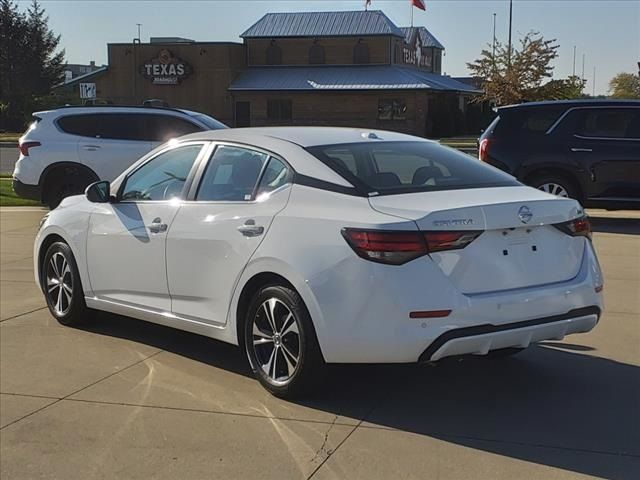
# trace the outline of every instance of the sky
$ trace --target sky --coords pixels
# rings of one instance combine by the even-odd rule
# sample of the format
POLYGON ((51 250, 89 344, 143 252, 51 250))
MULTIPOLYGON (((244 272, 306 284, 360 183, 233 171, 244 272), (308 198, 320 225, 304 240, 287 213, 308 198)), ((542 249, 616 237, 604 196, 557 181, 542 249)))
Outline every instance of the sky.
MULTIPOLYGON (((107 43, 127 42, 138 36, 136 23, 141 23, 141 38, 144 43, 152 36, 178 36, 200 41, 241 41, 239 35, 267 12, 359 10, 364 8, 364 0, 179 0, 43 0, 43 4, 50 18, 50 27, 61 36, 61 43, 69 63, 107 63, 107 43)), ((609 80, 616 74, 622 72, 637 73, 640 57, 640 0, 515 0, 513 4, 513 38, 517 39, 532 30, 541 32, 547 39, 556 38, 560 46, 559 56, 555 61, 554 78, 563 78, 573 73, 574 45, 576 50, 575 74, 582 75, 582 59, 585 55, 584 77, 587 81, 586 92, 592 93, 595 66, 595 94, 606 94, 609 80)), ((468 76, 466 63, 475 60, 492 39, 493 14, 496 13, 496 37, 506 44, 508 32, 509 1, 476 0, 426 0, 426 12, 414 8, 414 25, 426 26, 446 48, 442 71, 451 76, 468 76)), ((381 10, 398 26, 409 26, 411 9, 409 0, 373 0, 370 9, 381 10)), ((19 0, 19 8, 26 9, 31 0, 19 0)))

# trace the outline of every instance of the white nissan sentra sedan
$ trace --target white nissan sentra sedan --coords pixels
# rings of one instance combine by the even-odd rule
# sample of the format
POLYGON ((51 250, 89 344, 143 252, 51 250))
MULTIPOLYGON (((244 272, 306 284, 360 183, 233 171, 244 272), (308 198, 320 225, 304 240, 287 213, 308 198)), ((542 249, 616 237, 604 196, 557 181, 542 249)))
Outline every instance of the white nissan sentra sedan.
POLYGON ((84 196, 69 197, 43 219, 35 244, 35 273, 51 312, 63 325, 74 325, 92 318, 90 309, 112 312, 201 334, 241 346, 262 386, 278 396, 293 397, 320 383, 327 363, 380 363, 431 362, 457 355, 511 354, 537 342, 593 329, 602 311, 603 278, 590 238, 590 225, 581 206, 574 200, 556 197, 522 185, 510 176, 471 157, 428 140, 391 132, 341 128, 281 127, 209 131, 192 134, 167 143, 143 157, 113 182, 92 183, 84 196))

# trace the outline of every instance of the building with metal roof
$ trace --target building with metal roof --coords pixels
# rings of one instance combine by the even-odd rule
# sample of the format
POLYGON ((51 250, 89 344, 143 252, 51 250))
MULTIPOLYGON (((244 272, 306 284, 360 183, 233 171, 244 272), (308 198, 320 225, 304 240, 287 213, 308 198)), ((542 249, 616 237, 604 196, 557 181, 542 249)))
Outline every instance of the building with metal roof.
POLYGON ((229 87, 229 91, 279 91, 360 90, 420 90, 479 93, 476 88, 449 77, 424 71, 411 67, 392 65, 356 65, 352 66, 333 66, 319 67, 315 66, 271 67, 249 68, 239 74, 229 87))
MULTIPOLYGON (((154 38, 154 42, 109 44, 109 67, 82 81, 96 84, 90 90, 101 100, 116 104, 138 104, 147 99, 157 99, 171 106, 204 112, 231 126, 314 125, 345 126, 391 130, 423 136, 441 136, 464 133, 469 129, 465 119, 478 108, 471 100, 479 92, 476 86, 442 75, 443 44, 424 26, 399 28, 381 11, 267 13, 241 34, 242 43, 224 42, 177 42, 174 37, 154 38)), ((75 83, 68 88, 80 88, 75 83)))
POLYGON ((388 35, 404 37, 404 33, 381 11, 377 10, 363 11, 313 12, 283 13, 268 13, 239 36, 243 38, 266 38, 335 37, 388 35))

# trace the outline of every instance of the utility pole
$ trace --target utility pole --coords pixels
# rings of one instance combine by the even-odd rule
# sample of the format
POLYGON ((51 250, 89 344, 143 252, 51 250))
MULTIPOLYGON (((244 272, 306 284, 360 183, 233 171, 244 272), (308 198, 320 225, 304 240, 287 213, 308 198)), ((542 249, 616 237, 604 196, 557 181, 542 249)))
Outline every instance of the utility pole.
POLYGON ((511 64, 511 60, 512 42, 512 20, 513 0, 510 0, 509 13, 509 20, 508 41, 508 65, 510 68, 511 64))
POLYGON ((583 52, 582 57, 582 71, 581 78, 584 82, 585 76, 584 78, 585 72, 585 55, 583 52))
POLYGON ((593 70, 593 74, 592 91, 592 97, 595 97, 596 78, 596 67, 594 66, 593 70))
POLYGON ((574 44, 573 51, 573 71, 572 76, 575 76, 576 58, 576 47, 574 44))

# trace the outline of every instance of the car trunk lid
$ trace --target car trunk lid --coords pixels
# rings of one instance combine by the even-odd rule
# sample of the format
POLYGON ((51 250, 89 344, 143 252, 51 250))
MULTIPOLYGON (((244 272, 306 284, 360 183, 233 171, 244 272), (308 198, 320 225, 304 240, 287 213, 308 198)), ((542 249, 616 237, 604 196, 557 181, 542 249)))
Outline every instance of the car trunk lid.
POLYGON ((421 231, 458 231, 462 230, 483 231, 481 235, 463 249, 431 253, 430 257, 462 293, 473 294, 529 287, 565 281, 574 277, 579 271, 585 240, 569 236, 553 226, 584 215, 582 208, 576 201, 557 198, 527 187, 500 187, 500 188, 439 191, 372 197, 369 202, 375 210, 414 221, 421 231))

